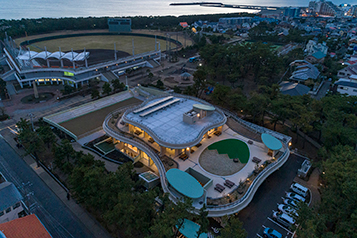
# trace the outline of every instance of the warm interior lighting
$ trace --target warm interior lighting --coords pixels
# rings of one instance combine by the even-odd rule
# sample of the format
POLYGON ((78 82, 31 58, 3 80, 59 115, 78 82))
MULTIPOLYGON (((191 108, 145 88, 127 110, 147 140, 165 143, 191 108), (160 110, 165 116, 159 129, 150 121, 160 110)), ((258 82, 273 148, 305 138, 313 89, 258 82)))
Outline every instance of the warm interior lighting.
POLYGON ((187 147, 186 150, 189 151, 189 147, 187 147))
POLYGON ((289 146, 292 146, 292 142, 289 142, 289 146))
POLYGON ((197 114, 197 117, 200 117, 200 114, 197 114))

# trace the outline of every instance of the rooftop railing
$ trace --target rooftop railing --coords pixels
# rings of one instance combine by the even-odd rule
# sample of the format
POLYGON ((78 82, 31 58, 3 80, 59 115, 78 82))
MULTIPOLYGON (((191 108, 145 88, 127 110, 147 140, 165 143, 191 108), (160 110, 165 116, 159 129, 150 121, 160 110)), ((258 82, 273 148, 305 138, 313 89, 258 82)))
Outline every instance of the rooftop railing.
MULTIPOLYGON (((227 120, 227 119, 223 112, 219 109, 215 110, 222 116, 222 120, 214 122, 212 122, 205 127, 200 131, 196 137, 189 142, 177 144, 170 143, 166 141, 152 130, 139 122, 132 120, 127 117, 127 114, 131 113, 144 105, 146 105, 147 102, 152 100, 158 98, 162 97, 162 95, 158 96, 152 97, 149 98, 139 106, 135 108, 130 109, 125 112, 122 118, 123 121, 138 127, 142 129, 150 135, 156 142, 162 146, 174 149, 180 149, 184 148, 191 147, 199 143, 206 132, 212 129, 216 128, 225 124, 227 120)), ((204 101, 196 98, 184 95, 179 95, 175 94, 176 97, 202 102, 202 103, 206 104, 208 103, 204 101)))

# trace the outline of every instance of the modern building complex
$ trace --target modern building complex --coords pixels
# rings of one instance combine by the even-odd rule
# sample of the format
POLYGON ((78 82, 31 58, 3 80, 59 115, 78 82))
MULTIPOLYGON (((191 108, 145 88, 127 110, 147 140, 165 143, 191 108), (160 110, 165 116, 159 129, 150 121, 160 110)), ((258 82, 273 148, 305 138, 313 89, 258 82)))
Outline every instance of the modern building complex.
POLYGON ((108 21, 109 31, 112 32, 131 32, 131 19, 129 18, 109 18, 108 21))
MULTIPOLYGON (((170 194, 170 199, 175 202, 183 197, 190 197, 197 212, 205 203, 210 217, 218 217, 238 212, 248 205, 260 185, 268 176, 285 163, 289 155, 289 145, 291 138, 287 136, 247 122, 226 111, 199 99, 193 97, 165 92, 155 89, 138 86, 132 89, 110 97, 106 104, 102 98, 98 105, 105 105, 111 103, 112 112, 107 110, 105 119, 98 119, 102 124, 102 131, 99 136, 106 135, 101 141, 97 139, 95 147, 104 154, 114 150, 127 156, 134 163, 141 162, 147 170, 140 173, 140 177, 148 189, 160 184, 164 192, 170 194)), ((60 113, 45 117, 45 121, 71 135, 76 134, 75 138, 80 143, 86 143, 98 137, 82 131, 85 136, 74 133, 80 127, 93 120, 98 111, 90 112, 91 108, 98 110, 97 106, 89 104, 60 113)), ((87 125, 88 131, 92 131, 92 125, 87 125)))
MULTIPOLYGON (((101 142, 97 142, 95 146, 104 151, 109 148, 123 153, 135 163, 139 161, 144 165, 147 171, 138 176, 145 182, 145 186, 149 189, 158 184, 162 186, 163 191, 170 194, 170 198, 175 201, 185 196, 193 199, 194 208, 199 209, 205 204, 211 217, 217 217, 238 212, 249 204, 259 186, 268 176, 285 163, 289 155, 288 144, 292 138, 244 121, 228 112, 197 98, 164 92, 140 86, 133 89, 110 97, 112 112, 107 111, 107 118, 101 119, 103 132, 107 137, 101 142), (145 100, 138 105, 138 99, 145 100), (124 104, 131 100, 134 104, 124 104)), ((81 126, 94 116, 90 110, 99 107, 89 104, 43 118, 52 125, 56 126, 72 136, 71 131, 79 128, 67 126, 72 121, 81 126), (75 119, 69 119, 67 115, 73 115, 75 119), (65 117, 68 122, 62 123, 65 117)), ((84 132, 87 137, 75 137, 80 143, 97 138, 84 132)), ((92 130, 91 125, 87 125, 88 130, 92 130)), ((99 105, 104 105, 105 101, 101 101, 99 105)))

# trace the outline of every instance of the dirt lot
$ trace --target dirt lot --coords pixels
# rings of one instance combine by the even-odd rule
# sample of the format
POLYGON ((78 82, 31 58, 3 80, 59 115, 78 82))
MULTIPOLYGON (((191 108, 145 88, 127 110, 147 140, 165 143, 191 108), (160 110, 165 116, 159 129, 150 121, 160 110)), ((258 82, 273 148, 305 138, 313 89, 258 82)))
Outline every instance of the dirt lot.
POLYGON ((102 126, 102 124, 106 116, 111 112, 121 107, 124 107, 133 104, 137 104, 143 102, 138 99, 135 98, 131 98, 126 100, 112 105, 98 110, 84 115, 70 120, 62 123, 60 125, 62 126, 73 133, 77 136, 79 136, 87 132, 92 131, 102 126))

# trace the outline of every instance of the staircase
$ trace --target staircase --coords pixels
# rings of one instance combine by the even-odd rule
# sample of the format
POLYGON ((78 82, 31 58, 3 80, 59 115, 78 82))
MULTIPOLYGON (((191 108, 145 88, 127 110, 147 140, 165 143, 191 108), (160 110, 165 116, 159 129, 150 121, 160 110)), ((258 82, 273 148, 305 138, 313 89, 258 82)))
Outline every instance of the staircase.
POLYGON ((118 79, 118 76, 111 71, 106 71, 108 72, 104 72, 102 73, 103 77, 104 77, 110 82, 116 79, 118 79))

